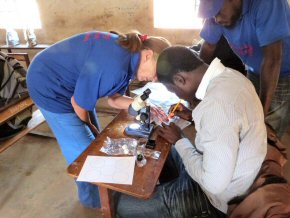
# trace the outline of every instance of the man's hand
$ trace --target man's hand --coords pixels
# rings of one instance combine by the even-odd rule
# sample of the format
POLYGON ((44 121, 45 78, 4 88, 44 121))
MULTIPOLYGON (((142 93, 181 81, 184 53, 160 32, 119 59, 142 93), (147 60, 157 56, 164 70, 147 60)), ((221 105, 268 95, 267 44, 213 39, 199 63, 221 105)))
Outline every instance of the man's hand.
POLYGON ((179 104, 174 113, 175 114, 170 114, 173 109, 176 105, 177 104, 175 104, 170 107, 169 112, 170 117, 177 116, 185 120, 192 121, 192 111, 186 107, 182 104, 179 104))
POLYGON ((210 64, 211 62, 214 58, 214 53, 216 49, 217 45, 215 44, 211 44, 205 41, 204 41, 201 46, 201 50, 200 51, 199 56, 205 63, 210 64))
POLYGON ((182 138, 182 132, 180 128, 173 123, 171 123, 168 125, 162 123, 162 127, 160 126, 156 127, 155 131, 154 132, 155 135, 160 136, 170 143, 173 144, 175 144, 178 140, 182 138))

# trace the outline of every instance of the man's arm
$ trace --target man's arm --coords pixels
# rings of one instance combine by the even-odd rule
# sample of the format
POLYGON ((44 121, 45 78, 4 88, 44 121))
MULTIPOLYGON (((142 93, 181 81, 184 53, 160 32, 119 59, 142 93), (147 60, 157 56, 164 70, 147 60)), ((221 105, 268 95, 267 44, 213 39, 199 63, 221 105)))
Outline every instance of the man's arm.
POLYGON ((200 54, 199 55, 200 57, 205 63, 210 64, 214 57, 214 53, 216 48, 216 44, 211 44, 205 41, 204 41, 202 45, 201 46, 200 54))
POLYGON ((213 102, 210 107, 214 109, 209 110, 204 114, 203 123, 201 124, 202 128, 197 132, 198 144, 202 147, 202 152, 195 147, 187 138, 183 138, 182 132, 175 124, 163 125, 163 128, 159 127, 156 129, 157 133, 156 134, 162 137, 169 142, 175 144, 175 147, 181 158, 188 174, 198 183, 211 193, 216 194, 223 192, 229 184, 233 176, 237 161, 239 146, 239 134, 236 119, 233 117, 232 121, 229 121, 229 114, 234 114, 230 107, 226 108, 222 105, 213 102))
POLYGON ((282 41, 280 40, 278 41, 263 47, 263 59, 261 67, 261 72, 260 85, 261 83, 260 92, 259 94, 263 107, 265 117, 269 111, 270 106, 278 81, 279 78, 282 59, 282 41))
POLYGON ((209 107, 204 106, 203 115, 200 123, 196 124, 198 126, 195 141, 195 147, 188 139, 183 138, 176 142, 175 147, 182 159, 187 172, 194 180, 200 184, 209 192, 213 194, 217 194, 223 192, 229 185, 233 176, 237 162, 239 147, 239 123, 236 118, 241 116, 236 116, 238 112, 236 111, 234 107, 224 105, 217 102, 211 102, 209 107))
POLYGON ((77 104, 74 98, 74 96, 72 96, 71 101, 72 107, 73 105, 74 110, 77 115, 83 122, 87 123, 91 130, 97 135, 99 134, 99 132, 97 128, 92 124, 89 116, 89 112, 81 107, 77 104))

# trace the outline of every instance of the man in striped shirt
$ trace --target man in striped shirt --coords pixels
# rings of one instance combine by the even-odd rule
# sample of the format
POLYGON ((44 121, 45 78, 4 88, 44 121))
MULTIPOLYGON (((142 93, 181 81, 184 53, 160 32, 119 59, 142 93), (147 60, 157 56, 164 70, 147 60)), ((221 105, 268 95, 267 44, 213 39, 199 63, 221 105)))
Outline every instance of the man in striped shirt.
POLYGON ((224 217, 227 212, 227 202, 234 197, 245 194, 257 175, 266 154, 266 130, 262 105, 252 84, 247 78, 237 71, 223 66, 219 59, 215 59, 208 67, 193 51, 188 48, 180 46, 174 46, 164 50, 158 58, 157 69, 158 80, 164 84, 168 90, 173 92, 183 100, 190 101, 196 98, 201 101, 192 112, 183 105, 177 107, 175 115, 188 119, 193 120, 197 131, 194 145, 184 137, 181 130, 173 122, 169 125, 164 125, 157 130, 158 134, 173 144, 171 157, 173 165, 172 172, 177 169, 178 177, 171 181, 163 183, 158 186, 153 197, 148 200, 135 200, 134 204, 130 204, 129 197, 122 196, 117 210, 126 217, 142 216, 153 217, 224 217), (127 210, 123 206, 127 204, 127 210))

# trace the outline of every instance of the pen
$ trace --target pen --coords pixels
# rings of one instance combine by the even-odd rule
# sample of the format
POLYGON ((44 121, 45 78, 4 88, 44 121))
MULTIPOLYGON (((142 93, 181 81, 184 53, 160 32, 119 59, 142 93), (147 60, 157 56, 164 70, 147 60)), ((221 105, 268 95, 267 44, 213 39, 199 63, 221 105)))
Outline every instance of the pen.
POLYGON ((170 118, 174 116, 174 113, 178 107, 181 102, 181 98, 179 101, 175 106, 169 115, 170 118))

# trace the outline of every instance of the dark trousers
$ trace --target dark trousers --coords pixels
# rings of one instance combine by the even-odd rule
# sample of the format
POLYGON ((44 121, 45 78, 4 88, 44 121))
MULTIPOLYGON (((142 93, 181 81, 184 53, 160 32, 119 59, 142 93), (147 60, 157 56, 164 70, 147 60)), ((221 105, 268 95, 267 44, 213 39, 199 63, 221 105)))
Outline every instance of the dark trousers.
POLYGON ((156 190, 151 198, 147 200, 140 199, 123 194, 117 194, 116 201, 116 205, 117 217, 130 218, 144 218, 172 218, 193 218, 203 217, 214 218, 225 217, 225 215, 217 209, 212 206, 200 187, 186 172, 181 159, 174 147, 173 147, 170 155, 167 160, 165 167, 166 171, 170 170, 174 178, 170 178, 167 182, 169 173, 162 174, 167 176, 167 178, 161 178, 162 183, 156 187, 156 190))
MULTIPOLYGON (((265 121, 276 131, 278 137, 281 138, 287 129, 288 126, 290 121, 290 75, 286 75, 288 76, 284 76, 280 77, 273 97, 269 112, 268 113, 265 117, 265 121)), ((257 93, 259 94, 260 90, 260 77, 258 74, 254 74, 253 72, 249 73, 249 71, 247 75, 248 78, 253 84, 255 88, 257 93)))

